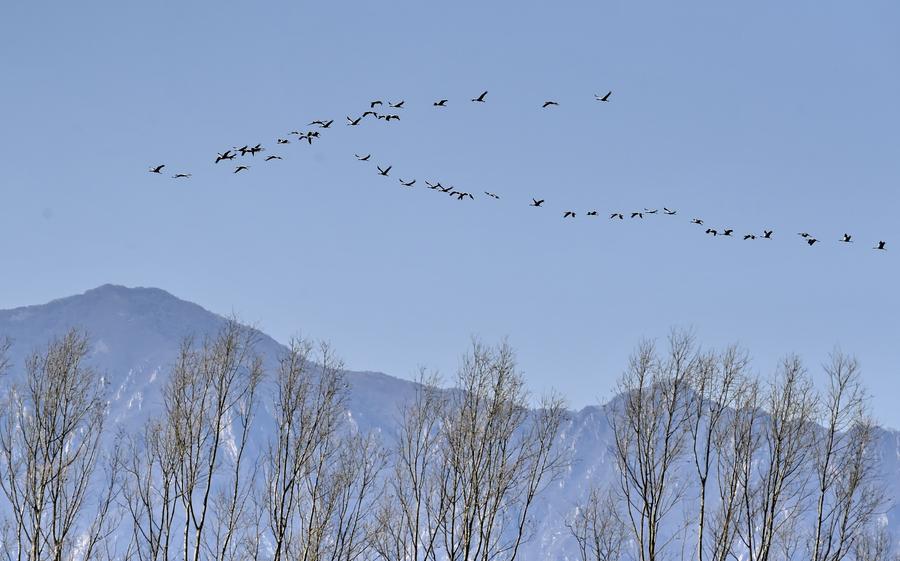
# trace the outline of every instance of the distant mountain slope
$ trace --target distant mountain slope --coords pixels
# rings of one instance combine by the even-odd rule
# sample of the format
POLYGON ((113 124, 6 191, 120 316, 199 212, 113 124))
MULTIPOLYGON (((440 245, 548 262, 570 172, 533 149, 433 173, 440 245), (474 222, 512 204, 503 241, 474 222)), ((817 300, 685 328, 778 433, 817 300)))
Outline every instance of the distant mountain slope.
MULTIPOLYGON (((200 337, 215 332, 226 319, 195 304, 181 300, 160 289, 105 285, 80 295, 55 300, 46 304, 0 311, 0 335, 13 338, 12 360, 19 366, 29 353, 71 327, 83 328, 92 340, 91 363, 105 375, 111 390, 110 413, 118 429, 137 431, 149 417, 159 414, 161 389, 183 338, 189 335, 200 337)), ((525 559, 572 558, 573 551, 564 522, 576 503, 583 499, 592 484, 608 481, 614 474, 614 462, 609 454, 610 430, 602 405, 573 412, 559 435, 560 444, 571 451, 575 461, 562 479, 547 489, 544 499, 535 510, 537 525, 534 537, 525 550, 525 559)), ((398 407, 415 389, 415 383, 375 372, 347 372, 351 390, 349 406, 353 420, 363 431, 376 430, 390 434, 396 422, 398 407)), ((900 432, 881 429, 878 436, 878 449, 885 484, 891 497, 900 497, 900 432)), ((262 353, 268 366, 273 367, 285 347, 264 334, 260 334, 258 350, 262 353)), ((900 509, 892 508, 884 521, 900 536, 900 509)), ((269 415, 262 415, 256 428, 262 443, 271 427, 269 415)), ((685 502, 685 516, 691 517, 692 501, 685 502)))

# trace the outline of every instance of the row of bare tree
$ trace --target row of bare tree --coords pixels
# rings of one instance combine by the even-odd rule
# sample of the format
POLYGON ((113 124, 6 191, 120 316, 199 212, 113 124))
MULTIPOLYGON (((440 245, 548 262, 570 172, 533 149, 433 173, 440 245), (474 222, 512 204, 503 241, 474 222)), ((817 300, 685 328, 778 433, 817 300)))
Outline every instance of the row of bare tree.
MULTIPOLYGON (((348 387, 342 364, 327 345, 295 340, 270 372, 257 351, 257 333, 231 320, 215 337, 184 342, 162 390, 162 413, 133 434, 112 428, 103 376, 85 364, 90 341, 73 330, 30 357, 21 376, 6 372, 0 406, 0 559, 7 561, 496 561, 517 559, 534 528, 534 508, 543 489, 562 475, 573 459, 561 445, 559 435, 568 418, 563 401, 552 395, 533 405, 509 346, 472 345, 449 389, 423 371, 414 394, 398 411, 399 421, 392 435, 361 433, 347 409, 348 387)), ((763 382, 750 374, 747 355, 732 347, 721 353, 699 351, 689 335, 675 332, 664 355, 648 343, 639 347, 620 381, 620 397, 607 406, 618 478, 610 486, 593 488, 568 521, 582 561, 693 559, 703 561, 750 560, 870 561, 887 559, 891 541, 876 525, 884 504, 872 446, 875 432, 855 361, 837 353, 826 367, 827 391, 817 392, 798 358, 786 359, 773 379, 763 382)), ((0 376, 8 369, 8 342, 0 345, 0 376)))

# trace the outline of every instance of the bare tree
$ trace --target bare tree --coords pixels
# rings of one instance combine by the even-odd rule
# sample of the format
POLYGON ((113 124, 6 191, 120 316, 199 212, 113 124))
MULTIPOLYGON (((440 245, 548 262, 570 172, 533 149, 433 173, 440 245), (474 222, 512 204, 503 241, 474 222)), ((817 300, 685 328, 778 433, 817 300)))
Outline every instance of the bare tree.
POLYGON ((586 503, 578 506, 574 515, 567 525, 577 545, 578 556, 581 561, 617 561, 622 558, 624 548, 628 533, 618 511, 617 498, 614 494, 595 487, 590 490, 586 503))
POLYGON ((742 490, 742 517, 737 534, 751 561, 768 561, 776 558, 776 553, 780 551, 783 559, 786 553, 796 551, 799 540, 796 522, 808 506, 809 461, 812 453, 812 423, 815 410, 815 395, 805 370, 797 357, 788 357, 783 362, 770 388, 764 402, 766 411, 760 410, 747 428, 749 432, 748 442, 751 448, 743 456, 740 478, 742 490))
POLYGON ((621 497, 624 502, 625 516, 637 550, 637 558, 641 561, 657 561, 673 536, 663 535, 663 521, 681 497, 683 488, 676 479, 678 462, 683 458, 690 417, 688 394, 699 360, 690 334, 674 331, 670 336, 667 356, 660 360, 651 342, 642 343, 630 360, 629 367, 619 381, 620 400, 609 414, 614 440, 613 451, 617 464, 621 497))
POLYGON ((835 351, 825 369, 828 379, 828 387, 820 409, 821 430, 817 430, 814 460, 816 511, 810 554, 812 561, 841 561, 854 551, 856 542, 860 540, 882 502, 882 490, 876 486, 875 462, 871 449, 876 425, 870 420, 867 399, 862 386, 857 360, 835 351))
POLYGON ((82 364, 89 350, 88 337, 72 329, 63 336, 50 342, 44 352, 32 354, 26 363, 24 379, 19 383, 11 383, 0 407, 0 485, 12 516, 5 525, 7 530, 1 541, 7 561, 53 561, 92 560, 100 551, 99 545, 110 533, 110 507, 114 500, 117 463, 112 459, 106 474, 111 482, 92 498, 88 493, 98 463, 105 458, 101 448, 106 410, 104 385, 98 373, 82 364))

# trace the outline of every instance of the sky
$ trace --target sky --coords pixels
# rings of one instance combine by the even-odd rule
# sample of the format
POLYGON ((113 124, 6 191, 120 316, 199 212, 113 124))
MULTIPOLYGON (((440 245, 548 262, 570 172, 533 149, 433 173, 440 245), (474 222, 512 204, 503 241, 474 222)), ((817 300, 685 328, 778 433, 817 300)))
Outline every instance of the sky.
POLYGON ((900 428, 900 297, 900 225, 897 221, 900 135, 900 4, 892 0, 731 3, 608 0, 573 2, 272 1, 150 2, 8 3, 0 16, 0 309, 39 303, 109 283, 158 287, 220 313, 235 313, 283 342, 294 334, 330 340, 348 366, 410 378, 421 365, 451 376, 473 336, 492 343, 507 337, 534 392, 558 390, 577 408, 607 399, 641 338, 664 340, 671 328, 693 329, 699 342, 710 349, 737 342, 752 354, 754 371, 769 377, 782 356, 797 352, 815 376, 836 347, 859 358, 878 420, 900 428), (346 116, 358 116, 372 99, 406 102, 399 122, 367 121, 357 127, 344 126, 346 116), (258 141, 268 149, 235 176, 232 163, 212 164, 217 152, 258 141), (336 121, 313 146, 274 142, 316 118, 336 121), (692 219, 739 234, 774 229, 774 240, 712 239, 692 219), (679 213, 618 222, 583 215, 666 207, 679 213), (456 201, 423 188, 426 178, 476 193, 476 200, 456 201), (796 235, 803 230, 822 240, 810 248, 796 235), (390 178, 378 177, 374 165, 393 165, 390 178), (187 182, 168 178, 178 171, 194 174, 187 182), (402 189, 397 179, 418 179, 413 189, 402 189), (547 199, 543 208, 528 207, 531 197, 547 199), (871 250, 877 240, 888 241, 888 252, 871 250), (352 154, 372 153, 372 162, 357 162, 352 154), (837 243, 845 231, 854 235, 854 244, 837 243), (468 101, 488 89, 484 105, 468 101), (167 175, 146 172, 162 162, 167 175), (609 104, 593 100, 612 89, 609 104))

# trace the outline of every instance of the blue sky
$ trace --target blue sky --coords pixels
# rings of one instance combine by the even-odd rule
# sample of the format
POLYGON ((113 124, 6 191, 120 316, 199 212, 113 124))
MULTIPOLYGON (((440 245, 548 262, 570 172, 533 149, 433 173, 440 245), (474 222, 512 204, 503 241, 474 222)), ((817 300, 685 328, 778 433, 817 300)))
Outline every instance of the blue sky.
POLYGON ((0 16, 0 124, 0 256, 0 308, 36 303, 108 283, 160 287, 222 313, 233 311, 281 340, 298 333, 331 340, 350 366, 409 377, 420 364, 451 373, 472 334, 491 342, 508 336, 535 391, 555 386, 577 407, 605 399, 640 337, 662 338, 674 326, 690 327, 710 347, 738 341, 754 354, 754 368, 766 376, 784 353, 798 352, 814 372, 836 345, 859 357, 881 421, 900 428, 895 399, 900 393, 900 227, 897 223, 900 133, 900 4, 887 0, 864 2, 575 2, 226 2, 170 2, 10 3, 0 16), (217 151, 258 141, 285 160, 264 165, 258 155, 245 176, 211 163, 217 151), (367 122, 353 129, 342 123, 375 99, 407 101, 400 123, 367 122), (334 130, 313 146, 274 146, 275 138, 318 118, 335 118, 334 130), (666 206, 680 210, 678 216, 614 223, 582 214, 666 206), (687 221, 694 216, 737 233, 775 229, 775 240, 709 239, 687 221), (459 202, 421 188, 425 178, 503 197, 459 202), (157 162, 194 175, 187 183, 146 173, 157 162), (807 230, 823 241, 810 249, 795 234, 807 230), (375 175, 374 163, 394 166, 390 180, 375 175), (612 89, 612 104, 596 103, 592 95, 612 89), (397 177, 418 179, 412 191, 400 188, 397 177), (836 243, 846 230, 859 241, 851 246, 836 243), (352 154, 372 152, 373 163, 358 163, 352 154), (545 198, 547 208, 529 208, 530 197, 545 198), (467 101, 489 89, 488 104, 467 101), (430 106, 440 97, 451 100, 445 110, 430 106), (561 220, 569 208, 580 213, 575 221, 561 220), (892 251, 869 250, 881 238, 892 251), (558 100, 560 107, 539 109, 546 99, 558 100))

